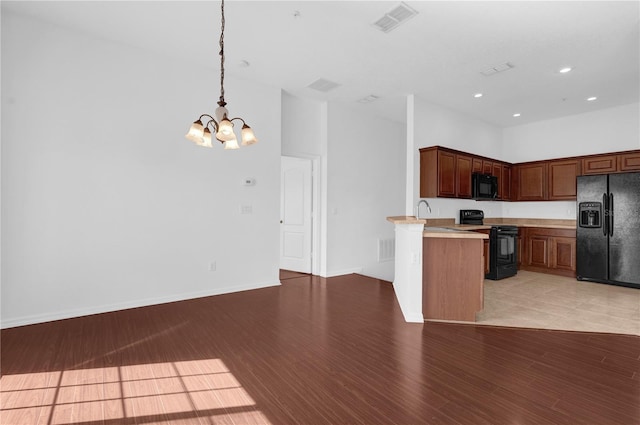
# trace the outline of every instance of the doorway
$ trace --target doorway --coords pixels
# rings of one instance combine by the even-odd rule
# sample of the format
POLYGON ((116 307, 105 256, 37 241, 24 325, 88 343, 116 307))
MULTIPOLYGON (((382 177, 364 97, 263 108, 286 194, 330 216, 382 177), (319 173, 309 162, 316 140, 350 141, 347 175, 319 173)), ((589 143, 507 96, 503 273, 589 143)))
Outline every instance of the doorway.
POLYGON ((280 269, 288 270, 303 273, 312 273, 313 238, 313 163, 311 159, 281 156, 281 185, 280 189, 281 197, 280 220, 280 269))

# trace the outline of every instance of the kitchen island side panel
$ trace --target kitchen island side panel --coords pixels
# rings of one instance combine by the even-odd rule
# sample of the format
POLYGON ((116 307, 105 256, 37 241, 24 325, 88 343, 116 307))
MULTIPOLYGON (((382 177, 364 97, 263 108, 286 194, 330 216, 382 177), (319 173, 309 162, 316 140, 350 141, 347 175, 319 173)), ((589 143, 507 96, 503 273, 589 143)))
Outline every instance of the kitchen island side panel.
POLYGON ((425 319, 439 320, 476 321, 476 314, 483 309, 483 288, 484 270, 483 243, 482 239, 428 238, 423 238, 423 315, 425 319))

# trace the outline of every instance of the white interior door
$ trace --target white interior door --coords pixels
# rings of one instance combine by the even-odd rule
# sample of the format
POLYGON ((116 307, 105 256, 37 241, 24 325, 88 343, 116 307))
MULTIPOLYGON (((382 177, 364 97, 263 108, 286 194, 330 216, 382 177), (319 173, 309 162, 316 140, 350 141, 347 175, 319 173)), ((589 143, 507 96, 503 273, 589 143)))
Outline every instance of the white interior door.
POLYGON ((280 268, 305 273, 311 273, 312 219, 312 161, 307 159, 282 156, 281 161, 281 212, 280 245, 281 249, 280 262, 280 268))

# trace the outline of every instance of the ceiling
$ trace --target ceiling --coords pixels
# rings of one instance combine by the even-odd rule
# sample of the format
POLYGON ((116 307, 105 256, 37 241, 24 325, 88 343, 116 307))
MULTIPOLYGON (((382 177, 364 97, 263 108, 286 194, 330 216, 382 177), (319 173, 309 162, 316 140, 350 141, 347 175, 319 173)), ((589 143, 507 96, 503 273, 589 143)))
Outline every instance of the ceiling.
MULTIPOLYGON (((371 25, 401 2, 395 1, 251 1, 227 0, 225 4, 226 25, 225 36, 226 74, 279 87, 296 96, 347 103, 402 122, 405 118, 406 95, 413 94, 418 98, 442 105, 497 126, 505 127, 638 102, 640 90, 640 14, 638 1, 406 1, 419 14, 390 32, 384 33, 371 25), (339 83, 337 88, 324 94, 306 86, 320 78, 339 83), (485 76, 480 72, 507 62, 514 67, 504 72, 485 76), (369 95, 378 96, 377 100, 364 104, 357 101, 369 95), (567 66, 574 69, 562 75, 558 69, 567 66), (594 102, 585 101, 589 96, 598 96, 594 102)), ((220 4, 216 1, 128 1, 16 2, 2 1, 2 10, 23 14, 93 34, 99 37, 154 51, 188 64, 197 63, 212 67, 212 82, 218 79, 219 59, 217 46, 220 27, 220 4)))

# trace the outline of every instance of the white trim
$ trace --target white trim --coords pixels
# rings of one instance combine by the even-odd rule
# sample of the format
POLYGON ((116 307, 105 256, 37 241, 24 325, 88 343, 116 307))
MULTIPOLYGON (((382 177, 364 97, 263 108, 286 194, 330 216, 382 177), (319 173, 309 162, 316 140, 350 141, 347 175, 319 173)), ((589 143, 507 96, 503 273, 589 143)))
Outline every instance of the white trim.
POLYGON ((414 197, 414 172, 415 154, 414 150, 415 144, 415 95, 411 94, 407 95, 406 104, 406 175, 405 179, 406 183, 405 198, 405 215, 413 215, 414 197))
POLYGON ((355 268, 339 270, 329 272, 324 276, 321 277, 329 278, 351 274, 362 274, 363 268, 359 267, 361 268, 355 268))
POLYGON ((167 303, 205 297, 225 294, 277 286, 281 285, 280 280, 273 282, 268 282, 235 286, 231 286, 205 291, 201 291, 171 296, 144 299, 131 302, 120 303, 108 305, 62 311, 48 314, 26 316, 5 320, 0 324, 0 329, 3 329, 33 324, 97 314, 167 303))
POLYGON ((327 205, 328 199, 327 189, 328 183, 327 177, 328 143, 328 102, 324 101, 320 106, 320 168, 320 206, 319 210, 320 216, 320 230, 318 259, 319 267, 318 274, 326 278, 327 272, 328 233, 328 209, 327 205))

